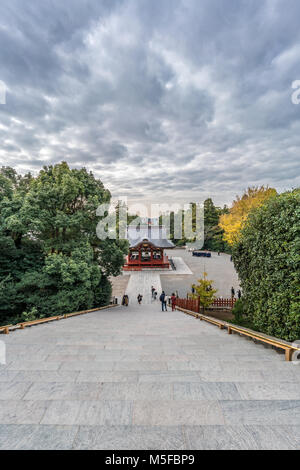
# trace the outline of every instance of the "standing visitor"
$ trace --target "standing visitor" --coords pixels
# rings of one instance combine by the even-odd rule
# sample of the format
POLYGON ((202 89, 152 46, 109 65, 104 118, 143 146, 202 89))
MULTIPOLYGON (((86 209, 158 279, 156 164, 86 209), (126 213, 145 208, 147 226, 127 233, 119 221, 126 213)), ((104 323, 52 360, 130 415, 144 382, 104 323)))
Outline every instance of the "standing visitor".
POLYGON ((128 307, 129 303, 129 298, 127 294, 125 296, 125 306, 128 307))
POLYGON ((155 302, 157 300, 157 296, 158 294, 156 290, 154 293, 154 298, 155 302))
POLYGON ((172 293, 171 299, 172 311, 175 311, 176 303, 177 298, 176 297, 174 293, 172 293))
POLYGON ((241 291, 239 288, 238 293, 238 299, 241 299, 242 293, 241 295, 241 291))
POLYGON ((139 304, 140 306, 143 298, 143 297, 140 293, 137 298, 139 304))
POLYGON ((167 312, 167 307, 170 303, 170 298, 167 294, 165 297, 165 309, 167 312))
POLYGON ((235 296, 235 290, 233 286, 231 289, 231 297, 234 298, 235 296))
POLYGON ((155 289, 153 285, 151 288, 152 299, 153 298, 154 298, 155 289))
POLYGON ((162 291, 162 294, 161 294, 159 299, 161 303, 162 311, 166 311, 166 304, 165 299, 166 295, 164 291, 162 291))

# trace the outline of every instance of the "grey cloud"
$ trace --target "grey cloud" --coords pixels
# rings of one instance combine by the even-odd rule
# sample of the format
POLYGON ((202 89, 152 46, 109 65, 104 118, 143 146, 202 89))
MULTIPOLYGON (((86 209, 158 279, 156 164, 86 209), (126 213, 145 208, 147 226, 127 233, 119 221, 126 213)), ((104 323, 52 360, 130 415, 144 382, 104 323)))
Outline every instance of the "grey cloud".
POLYGON ((94 171, 115 195, 122 193, 147 199, 162 197, 193 200, 212 195, 218 204, 227 203, 250 184, 270 184, 282 190, 299 184, 300 107, 291 103, 291 82, 300 78, 299 62, 300 42, 299 18, 300 6, 298 0, 253 0, 166 0, 162 2, 143 0, 87 0, 45 1, 2 0, 0 7, 0 77, 8 86, 7 105, 0 105, 0 158, 3 164, 10 164, 20 171, 37 170, 39 166, 65 160, 73 167, 85 166, 94 171))

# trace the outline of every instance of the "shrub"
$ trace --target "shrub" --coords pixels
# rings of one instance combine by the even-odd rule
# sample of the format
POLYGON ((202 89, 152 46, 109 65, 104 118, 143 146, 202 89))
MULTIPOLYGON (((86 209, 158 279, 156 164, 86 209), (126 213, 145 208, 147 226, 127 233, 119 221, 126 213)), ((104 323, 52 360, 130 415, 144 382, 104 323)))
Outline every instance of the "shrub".
POLYGON ((236 323, 237 322, 241 322, 246 311, 244 301, 242 298, 237 300, 232 310, 233 315, 234 315, 236 323))

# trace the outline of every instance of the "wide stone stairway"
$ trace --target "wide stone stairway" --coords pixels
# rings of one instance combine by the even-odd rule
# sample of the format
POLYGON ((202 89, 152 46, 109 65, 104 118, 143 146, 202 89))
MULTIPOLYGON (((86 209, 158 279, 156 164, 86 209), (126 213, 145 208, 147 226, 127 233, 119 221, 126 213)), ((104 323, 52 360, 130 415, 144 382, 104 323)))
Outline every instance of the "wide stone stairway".
POLYGON ((228 335, 214 326, 194 319, 179 312, 161 312, 159 302, 138 306, 134 298, 129 307, 119 307, 21 330, 0 338, 7 345, 7 365, 0 365, 0 449, 260 449, 295 449, 300 447, 300 367, 284 361, 283 355, 235 335, 228 335))
POLYGON ((131 303, 137 303, 137 297, 140 293, 143 297, 143 304, 148 305, 152 303, 152 298, 151 287, 153 286, 156 290, 158 294, 158 299, 162 291, 161 283, 160 274, 154 271, 131 272, 130 277, 126 291, 126 293, 129 297, 131 303))

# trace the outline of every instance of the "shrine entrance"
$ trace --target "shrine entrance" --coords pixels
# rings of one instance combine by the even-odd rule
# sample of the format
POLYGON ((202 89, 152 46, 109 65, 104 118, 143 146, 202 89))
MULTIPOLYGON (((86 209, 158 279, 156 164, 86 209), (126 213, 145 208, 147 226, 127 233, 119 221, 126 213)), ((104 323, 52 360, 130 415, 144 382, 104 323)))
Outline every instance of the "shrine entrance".
POLYGON ((135 269, 150 268, 154 268, 169 269, 170 265, 168 258, 164 253, 163 248, 158 247, 151 243, 147 240, 144 240, 136 246, 130 248, 128 257, 127 258, 127 262, 124 267, 125 270, 135 269))
POLYGON ((148 224, 143 226, 142 224, 139 228, 127 227, 127 238, 129 242, 129 251, 124 268, 125 271, 136 270, 140 270, 144 268, 169 269, 170 267, 169 257, 164 254, 164 249, 174 248, 174 244, 169 240, 167 238, 165 227, 160 225, 152 225, 150 218, 148 224))

